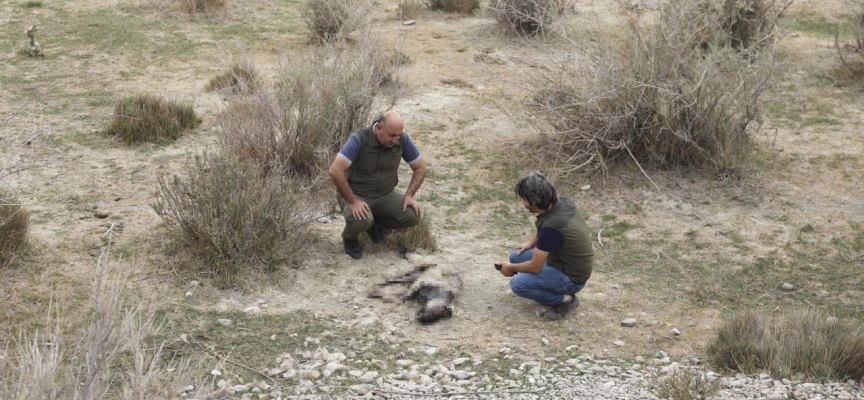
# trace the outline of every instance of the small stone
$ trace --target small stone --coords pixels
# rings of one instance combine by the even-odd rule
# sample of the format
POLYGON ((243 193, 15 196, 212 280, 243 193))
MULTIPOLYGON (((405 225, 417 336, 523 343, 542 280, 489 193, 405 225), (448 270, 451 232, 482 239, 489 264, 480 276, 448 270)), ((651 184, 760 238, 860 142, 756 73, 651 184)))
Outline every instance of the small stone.
POLYGON ((457 370, 450 373, 452 374, 450 375, 459 380, 463 380, 467 379, 471 376, 470 373, 462 370, 457 370))
POLYGON ((191 280, 193 281, 190 281, 190 287, 191 285, 194 289, 195 288, 199 286, 199 281, 195 280, 191 280))
POLYGON ((223 374, 217 369, 215 369, 211 371, 211 375, 216 376, 220 376, 223 374))
POLYGON ((549 340, 547 338, 543 337, 542 339, 541 337, 541 343, 545 346, 549 346, 550 344, 549 340))
POLYGON ((468 361, 469 361, 469 358, 461 357, 463 358, 457 358, 453 360, 453 364, 454 366, 458 366, 463 364, 468 361))
POLYGON ((400 366, 409 366, 414 364, 413 360, 401 359, 396 361, 396 364, 400 366))
POLYGON ((665 351, 661 350, 660 350, 655 353, 655 358, 660 359, 668 357, 668 355, 665 351))
POLYGON ((510 348, 506 347, 502 347, 498 352, 503 355, 508 355, 512 351, 510 348))
POLYGON ((234 393, 241 393, 249 390, 250 389, 249 386, 245 385, 237 385, 233 386, 234 393))
POLYGON ((217 319, 217 322, 224 326, 232 326, 233 324, 233 320, 229 319, 217 319))
POLYGON ((509 377, 514 379, 519 377, 521 374, 521 372, 515 369, 510 369, 509 373, 509 377))
POLYGON ((97 211, 93 213, 94 217, 101 219, 107 218, 109 215, 109 213, 107 212, 101 211, 97 211))
POLYGON ((626 343, 624 341, 620 340, 616 340, 614 343, 615 345, 620 347, 625 345, 626 343))
POLYGON ((217 382, 217 388, 222 389, 224 389, 227 385, 227 381, 226 381, 223 379, 222 379, 217 382))
POLYGON ((187 291, 185 294, 185 297, 188 298, 192 297, 193 293, 191 291, 187 291))
POLYGON ((189 343, 187 334, 181 334, 180 336, 181 340, 185 343, 189 343))
POLYGON ((414 20, 407 20, 402 22, 403 26, 408 26, 415 25, 416 23, 416 21, 414 20))
POLYGON ((317 218, 316 221, 323 224, 327 224, 331 223, 331 220, 327 217, 322 217, 324 216, 317 218))
POLYGON ((689 359, 690 364, 695 365, 697 365, 701 363, 701 360, 697 358, 694 357, 689 359))
POLYGON ((637 356, 635 359, 636 362, 640 363, 644 363, 644 357, 640 356, 637 356))
POLYGON ((277 376, 283 373, 285 371, 279 368, 272 368, 274 369, 269 369, 266 373, 267 376, 277 376))
POLYGON ((621 325, 625 327, 635 327, 636 323, 637 322, 635 318, 627 318, 621 321, 621 325))
POLYGON ((566 347, 565 346, 565 350, 569 352, 570 351, 574 351, 578 350, 579 346, 577 345, 571 345, 566 347))
POLYGON ((673 336, 678 336, 682 333, 676 328, 672 328, 669 333, 673 336))
POLYGON ((425 354, 429 355, 430 356, 434 355, 438 352, 438 348, 434 347, 431 347, 425 350, 425 354))
POLYGON ((378 373, 375 371, 370 371, 365 373, 357 379, 361 382, 364 383, 371 383, 378 377, 378 373))
POLYGON ((591 189, 591 185, 589 184, 585 184, 587 185, 583 185, 581 188, 582 191, 587 191, 591 189))
POLYGON ((795 38, 799 36, 797 33, 793 32, 791 34, 790 32, 790 37, 791 37, 795 38))
POLYGON ((182 392, 190 392, 195 390, 195 386, 193 385, 188 385, 183 388, 182 392))
POLYGON ((783 283, 781 286, 782 289, 788 291, 790 291, 794 289, 794 287, 792 284, 788 283, 783 283))
POLYGON ((255 315, 259 315, 261 312, 261 308, 257 306, 251 306, 246 308, 242 311, 245 313, 255 315))
POLYGON ((766 400, 785 400, 784 396, 782 394, 778 393, 771 393, 773 394, 769 394, 766 398, 766 400))

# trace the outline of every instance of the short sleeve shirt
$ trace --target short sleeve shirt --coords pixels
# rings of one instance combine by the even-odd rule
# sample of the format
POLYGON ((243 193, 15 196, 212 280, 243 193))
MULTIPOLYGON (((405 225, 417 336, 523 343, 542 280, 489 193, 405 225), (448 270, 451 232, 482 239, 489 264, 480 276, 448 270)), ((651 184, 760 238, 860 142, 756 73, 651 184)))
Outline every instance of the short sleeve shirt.
POLYGON ((558 230, 553 228, 545 227, 538 231, 536 247, 537 249, 551 253, 556 252, 564 241, 564 235, 558 230))
MULTIPOLYGON (((352 133, 349 138, 339 151, 339 156, 352 164, 360 154, 361 148, 361 140, 359 134, 355 133, 352 133)), ((421 155, 419 151, 413 143, 407 133, 403 133, 401 137, 402 153, 402 158, 409 164, 415 163, 421 159, 421 155)))

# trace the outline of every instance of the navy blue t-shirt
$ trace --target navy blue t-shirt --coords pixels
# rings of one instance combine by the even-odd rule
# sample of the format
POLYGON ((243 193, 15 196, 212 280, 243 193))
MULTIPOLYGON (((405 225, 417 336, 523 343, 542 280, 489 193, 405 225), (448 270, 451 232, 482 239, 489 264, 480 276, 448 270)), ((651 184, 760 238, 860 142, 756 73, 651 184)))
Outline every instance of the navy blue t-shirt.
POLYGON ((564 241, 564 235, 559 230, 552 228, 543 228, 538 231, 538 236, 536 246, 537 249, 551 253, 556 251, 564 241))

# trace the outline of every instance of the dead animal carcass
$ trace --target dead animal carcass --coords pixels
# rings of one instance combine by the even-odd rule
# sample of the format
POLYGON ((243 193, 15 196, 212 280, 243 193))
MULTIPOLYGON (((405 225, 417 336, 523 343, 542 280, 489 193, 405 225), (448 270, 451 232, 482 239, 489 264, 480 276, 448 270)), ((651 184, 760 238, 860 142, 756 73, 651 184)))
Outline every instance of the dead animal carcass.
POLYGON ((409 271, 382 277, 373 284, 369 297, 380 298, 386 302, 404 301, 415 301, 418 306, 416 317, 417 321, 423 324, 431 324, 443 319, 449 319, 453 313, 453 303, 461 291, 462 285, 461 279, 455 272, 439 267, 435 264, 423 264, 415 267, 409 271))

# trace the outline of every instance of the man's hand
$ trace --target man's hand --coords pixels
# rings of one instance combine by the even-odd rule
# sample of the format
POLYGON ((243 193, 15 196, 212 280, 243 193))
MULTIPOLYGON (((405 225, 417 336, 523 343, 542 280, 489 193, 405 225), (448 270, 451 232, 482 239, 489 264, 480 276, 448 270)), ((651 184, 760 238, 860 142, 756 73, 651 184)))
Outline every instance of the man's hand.
POLYGON ((501 262, 502 266, 501 271, 502 275, 506 277, 511 277, 517 273, 519 271, 515 271, 514 265, 508 262, 501 262))
POLYGON ((351 208, 352 214, 355 220, 365 220, 367 217, 370 211, 368 204, 358 199, 357 199, 348 206, 351 208))
POLYGON ((417 215, 418 217, 422 216, 422 210, 420 205, 411 195, 405 194, 403 202, 403 212, 407 210, 407 207, 412 207, 417 215))
POLYGON ((514 248, 518 250, 517 254, 522 255, 525 251, 529 250, 534 247, 534 243, 531 241, 527 241, 514 248))

